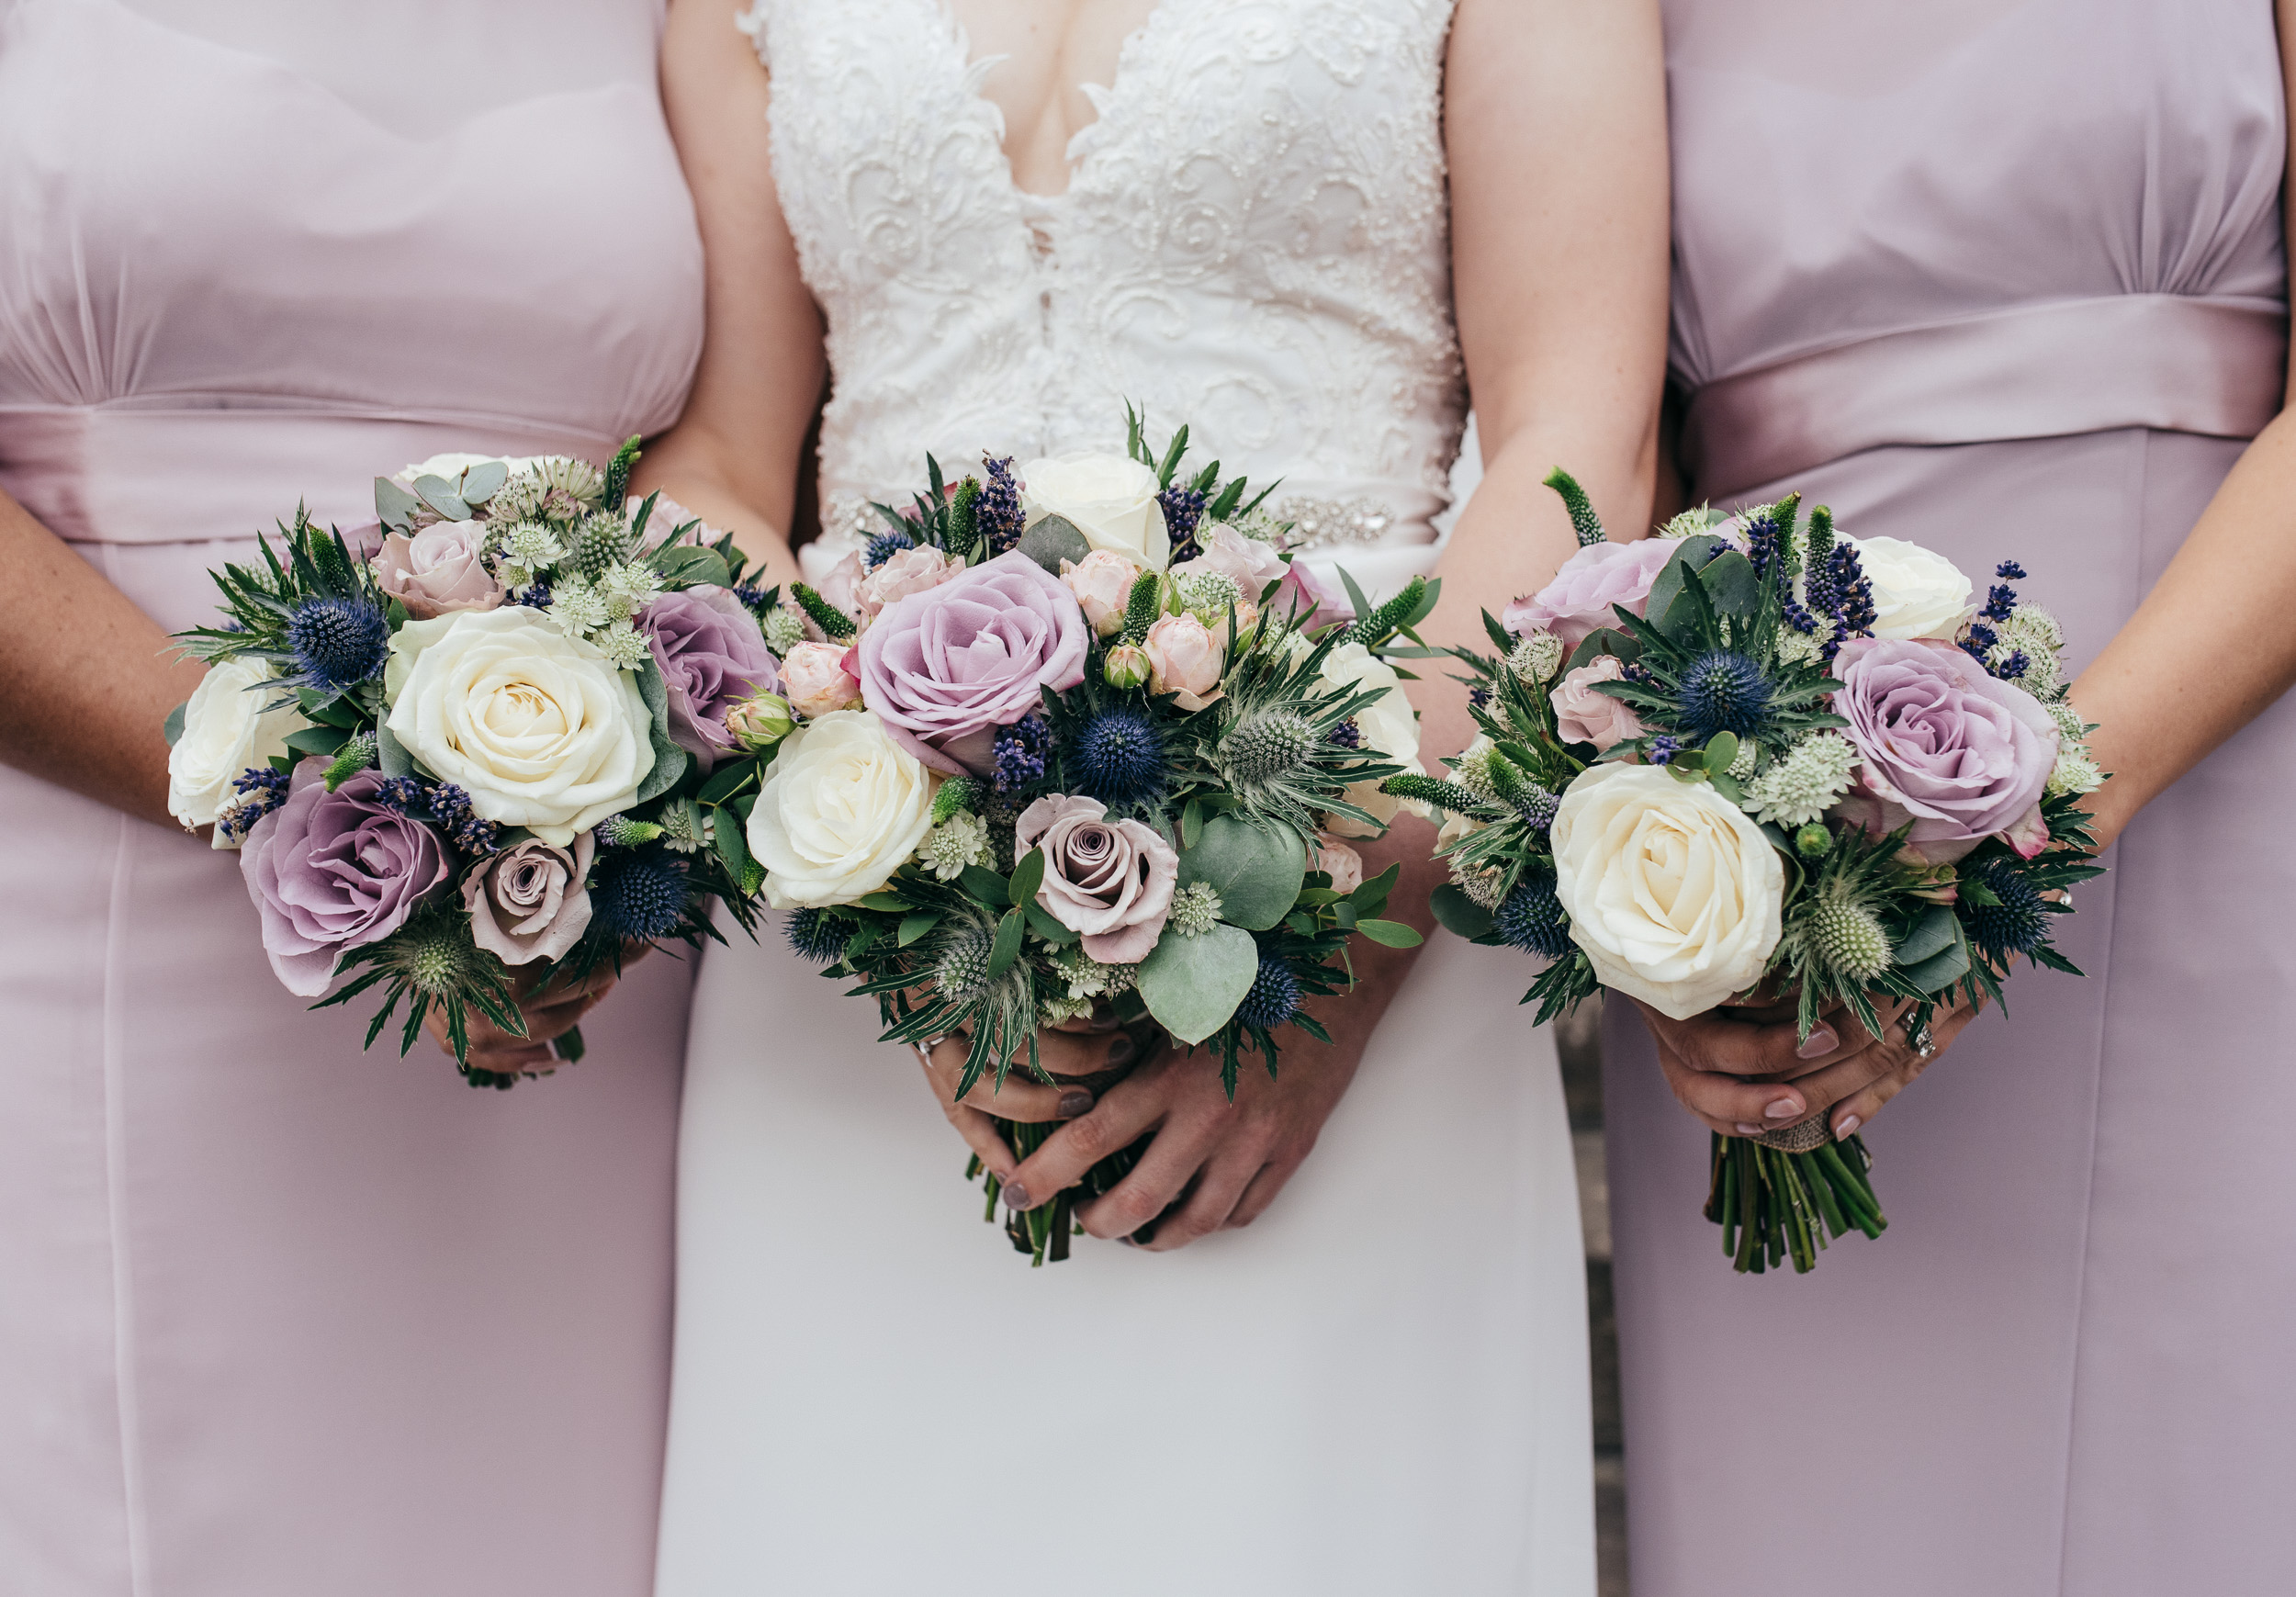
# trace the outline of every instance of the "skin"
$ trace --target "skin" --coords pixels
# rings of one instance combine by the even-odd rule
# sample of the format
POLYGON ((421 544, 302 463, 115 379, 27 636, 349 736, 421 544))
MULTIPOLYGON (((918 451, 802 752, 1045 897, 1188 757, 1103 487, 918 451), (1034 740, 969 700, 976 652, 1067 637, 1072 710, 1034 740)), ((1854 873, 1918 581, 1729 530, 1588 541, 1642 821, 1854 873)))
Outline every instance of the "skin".
MULTIPOLYGON (((1485 644, 1478 612, 1491 595, 1536 590, 1575 547, 1565 512, 1537 479, 1566 462, 1615 527, 1649 525, 1665 337, 1668 206, 1663 69, 1657 6, 1640 0, 1592 7, 1563 0, 1462 0, 1452 25, 1445 96, 1458 323, 1483 442, 1486 483, 1461 517, 1439 572, 1454 577, 1424 633, 1431 643, 1485 644)), ((795 574, 784 537, 804 436, 825 377, 821 317, 803 284, 771 178, 766 119, 771 84, 722 0, 674 0, 664 42, 664 98, 694 196, 708 258, 709 330, 694 396, 681 422, 647 455, 640 475, 740 541, 782 581, 795 574)), ((1104 1154, 1153 1130, 1156 1142, 1131 1178, 1078 1214, 1090 1234, 1121 1238, 1161 1215, 1153 1247, 1166 1250, 1256 1218, 1306 1157, 1415 955, 1364 944, 1353 952, 1359 984, 1343 1002, 1312 1006, 1334 1043, 1285 1032, 1281 1080, 1247 1069, 1232 1105, 1203 1058, 1160 1049, 1101 1098, 1011 1077, 951 1101, 962 1045, 943 1041, 925 1066, 944 1111, 1021 1208, 1049 1200, 1104 1154), (1024 1164, 994 1132, 988 1115, 1069 1122, 1024 1164)), ((962 0, 951 6, 976 57, 1006 55, 982 90, 1003 110, 1015 182, 1039 194, 1065 187, 1067 141, 1096 114, 1077 84, 1112 82, 1122 40, 1154 11, 1147 0, 962 0)), ((1430 930, 1426 894, 1446 874, 1430 858, 1434 829, 1407 816, 1383 840, 1359 845, 1367 876, 1401 861, 1405 872, 1388 915, 1430 930)), ((1471 737, 1463 688, 1435 671, 1413 686, 1427 764, 1471 737)), ((1045 1068, 1074 1076, 1105 1069, 1121 1039, 1084 1029, 1045 1035, 1045 1068)))
MULTIPOLYGON (((2100 724, 2090 741, 2100 767, 2113 774, 2088 800, 2099 845, 2110 844, 2144 808, 2296 683, 2296 631, 2286 624, 2296 599, 2296 542, 2287 535, 2287 506, 2296 490, 2296 419, 2285 407, 2244 453, 2151 592, 2069 692, 2086 720, 2100 724), (2240 637, 2242 648, 2223 651, 2206 673, 2162 671, 2157 662, 2187 652, 2190 639, 2202 635, 2240 637)), ((1927 1059, 1910 1045, 1894 1006, 1882 1009, 1883 1036, 1877 1040, 1841 1011, 1798 1052, 1783 1010, 1715 1011, 1683 1021, 1671 1021, 1645 1007, 1642 1013, 1659 1044, 1660 1062, 1679 1101, 1712 1129, 1725 1133, 1785 1126, 1823 1112, 1838 1139, 1854 1133, 1945 1052, 1975 1016, 1964 1006, 1939 1013, 1932 1022, 1934 1048, 1927 1059)), ((2277 9, 2285 77, 2296 84, 2296 0, 2280 0, 2277 9)))

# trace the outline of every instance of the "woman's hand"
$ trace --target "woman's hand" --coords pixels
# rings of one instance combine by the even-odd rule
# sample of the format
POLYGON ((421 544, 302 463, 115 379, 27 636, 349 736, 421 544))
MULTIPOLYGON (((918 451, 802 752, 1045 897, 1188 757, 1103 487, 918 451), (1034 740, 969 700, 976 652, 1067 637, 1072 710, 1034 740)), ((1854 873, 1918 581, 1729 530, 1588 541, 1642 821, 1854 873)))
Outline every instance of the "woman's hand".
POLYGON ((1959 1001, 1934 1010, 1926 1038, 1910 1037, 1901 1018, 1909 1004, 1892 999, 1875 1002, 1883 1035, 1876 1039, 1845 1006, 1826 1013, 1806 1041, 1801 1041, 1792 1004, 1709 1011, 1678 1022, 1637 1001, 1658 1048, 1661 1068, 1679 1102, 1716 1133, 1747 1136, 1784 1129, 1824 1113, 1837 1141, 1851 1136, 1949 1046, 1976 1012, 1959 1001))
MULTIPOLYGON (((552 1071, 560 1059, 552 1045, 602 1000, 619 979, 620 971, 610 962, 572 984, 556 981, 542 986, 540 974, 530 967, 512 973, 512 990, 528 1033, 523 1039, 501 1030, 476 1010, 467 1007, 467 1066, 508 1075, 552 1071)), ((441 1010, 434 1005, 425 1017, 424 1028, 450 1057, 454 1054, 441 1010)), ((624 968, 646 953, 646 944, 626 948, 621 962, 624 968)))
MULTIPOLYGON (((1019 1159, 994 1123, 996 1119, 1036 1123, 1075 1119, 1094 1108, 1096 1094, 1080 1085, 1049 1085, 1030 1079, 1018 1060, 999 1085, 994 1071, 985 1071, 962 1098, 956 1096, 971 1045, 966 1035, 957 1032, 917 1051, 930 1086, 947 1119, 1003 1187, 1008 1202, 1019 1159)), ((1039 1069, 1056 1076, 1085 1077, 1124 1066, 1137 1056, 1136 1040, 1108 1023, 1079 1022, 1037 1034, 1039 1069)), ((1057 1188, 1044 1187, 1047 1198, 1057 1188)))

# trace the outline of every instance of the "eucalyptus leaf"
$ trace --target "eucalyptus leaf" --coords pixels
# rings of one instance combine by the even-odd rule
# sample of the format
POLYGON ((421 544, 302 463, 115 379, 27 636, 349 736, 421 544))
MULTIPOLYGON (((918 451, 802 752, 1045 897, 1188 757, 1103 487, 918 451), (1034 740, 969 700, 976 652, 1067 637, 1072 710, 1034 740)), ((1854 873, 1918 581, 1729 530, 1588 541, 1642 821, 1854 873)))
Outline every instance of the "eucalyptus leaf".
POLYGON ((1970 957, 1965 940, 1957 937, 1955 941, 1943 950, 1919 963, 1903 968, 1899 973, 1925 995, 1934 995, 1943 991, 1961 979, 1970 968, 1970 957))
POLYGON ((1292 907, 1303 884, 1307 865, 1306 849, 1299 837, 1288 829, 1256 823, 1237 815, 1224 814, 1207 821, 1196 846, 1180 855, 1177 884, 1183 887, 1200 881, 1208 883, 1221 895, 1222 917, 1232 925, 1256 930, 1273 929, 1292 907))
POLYGON ((1463 890, 1454 883, 1445 883, 1434 888, 1430 899, 1431 907, 1438 923, 1456 935, 1469 939, 1490 933, 1494 924, 1492 912, 1475 903, 1463 890))
POLYGON ((390 478, 377 476, 374 479, 374 498, 378 521, 388 529, 404 534, 411 524, 411 519, 422 503, 416 496, 402 485, 390 478))
POLYGON ((1030 928, 1046 942, 1055 947, 1064 948, 1080 940, 1079 934, 1064 926, 1038 903, 1032 899, 1021 906, 1030 928))
POLYGON ((730 568, 725 557, 713 549, 687 545, 676 545, 658 551, 650 563, 670 583, 688 587, 698 586, 729 587, 731 583, 730 568))
POLYGON ((712 823, 712 838, 715 850, 733 880, 738 883, 749 860, 744 827, 731 815, 720 814, 712 823))
POLYGON ((1916 966, 1932 958, 1956 942, 1960 936, 1957 917, 1951 906, 1934 905, 1926 911, 1892 950, 1896 962, 1902 966, 1916 966))
POLYGON ((1736 734, 1724 730, 1715 734, 1707 742, 1703 751, 1705 767, 1711 772, 1725 772, 1736 761, 1740 748, 1740 742, 1736 734))
POLYGON ((896 936, 896 947, 906 947, 933 928, 942 917, 942 911, 918 911, 907 916, 901 921, 896 936))
POLYGON ((496 459, 484 461, 471 467, 463 474, 460 496, 467 503, 473 505, 483 504, 493 497, 507 481, 509 467, 505 461, 496 459))
POLYGON ((1248 932, 1230 925, 1215 925, 1198 937, 1184 937, 1168 929, 1138 969, 1137 988, 1150 1014, 1177 1040, 1190 1045, 1203 1041, 1226 1025, 1252 986, 1258 971, 1257 944, 1248 932))
POLYGON ((1629 635, 1617 629, 1604 626, 1590 634, 1571 653, 1566 664, 1565 669, 1576 669, 1602 655, 1608 654, 1630 663, 1639 659, 1640 643, 1629 635))
POLYGON ((1022 944, 1026 923, 1020 909, 1009 910, 999 921, 992 948, 987 977, 993 981, 1002 976, 1019 956, 1022 944))
POLYGON ((1725 540, 1710 535, 1695 535, 1683 539, 1652 583, 1644 613, 1655 622, 1661 622, 1684 590, 1683 573, 1685 568, 1694 570, 1704 567, 1729 549, 1725 540))
POLYGON ((1067 518, 1055 514, 1048 514, 1024 531, 1018 545, 1019 551, 1054 575, 1059 575, 1063 559, 1081 563, 1090 551, 1090 546, 1084 534, 1067 518))
POLYGON ((378 767, 388 778, 404 778, 414 775, 415 762, 411 753, 395 737, 386 721, 377 726, 378 767))
POLYGON ((1761 580, 1750 561, 1742 555, 1732 549, 1712 559, 1698 574, 1714 608, 1717 613, 1739 617, 1750 617, 1759 610, 1761 599, 1761 580))
POLYGON ((978 902, 995 907, 1003 907, 1008 903, 1008 884, 1004 877, 981 865, 969 865, 964 867, 959 879, 965 891, 978 902))
POLYGON ((696 796, 703 804, 721 804, 744 789, 758 773, 756 761, 747 759, 720 764, 696 796))
POLYGON ((1424 940, 1418 931, 1405 923, 1384 919, 1364 919, 1357 922, 1356 930, 1374 942, 1391 948, 1410 948, 1418 946, 1424 940))
POLYGON ((1043 849, 1033 849, 1018 863, 1009 882, 1009 901, 1016 908, 1034 900, 1045 874, 1047 860, 1043 849))
POLYGON ((418 478, 414 486, 415 491, 422 501, 443 517, 452 521, 467 521, 472 519, 471 508, 456 492, 453 484, 438 477, 426 475, 418 478))
POLYGON ((188 705, 187 700, 170 712, 163 724, 163 735, 166 742, 171 748, 179 742, 185 728, 185 719, 188 705))
POLYGON ((288 748, 299 754, 331 759, 341 751, 349 739, 349 734, 339 728, 320 725, 303 727, 288 735, 284 740, 288 748))
POLYGON ((636 791, 635 802, 643 804, 670 790, 683 778, 690 757, 670 738, 668 722, 668 692, 657 664, 649 658, 636 673, 636 686, 652 716, 649 729, 655 762, 636 791))

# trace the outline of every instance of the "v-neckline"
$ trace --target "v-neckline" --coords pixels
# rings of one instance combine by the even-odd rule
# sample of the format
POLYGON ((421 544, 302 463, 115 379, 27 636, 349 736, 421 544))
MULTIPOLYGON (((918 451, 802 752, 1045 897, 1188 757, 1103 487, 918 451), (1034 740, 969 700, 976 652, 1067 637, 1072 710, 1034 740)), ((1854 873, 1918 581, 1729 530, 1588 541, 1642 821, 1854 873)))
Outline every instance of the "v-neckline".
POLYGON ((1056 207, 1069 198, 1097 149, 1089 145, 1079 154, 1076 144, 1103 127, 1110 110, 1137 73, 1132 58, 1184 0, 1159 0, 1120 44, 1109 84, 1080 83, 1073 86, 1093 103, 1097 116, 1073 133, 1063 151, 1067 163, 1067 182, 1061 190, 1048 194, 1029 190, 1019 185, 1007 142, 1009 131, 1002 107, 982 92, 981 84, 990 68, 1012 58, 1007 54, 973 58, 969 38, 949 0, 922 0, 941 26, 948 53, 957 73, 960 95, 996 120, 999 163, 1006 190, 1024 207, 1056 207))

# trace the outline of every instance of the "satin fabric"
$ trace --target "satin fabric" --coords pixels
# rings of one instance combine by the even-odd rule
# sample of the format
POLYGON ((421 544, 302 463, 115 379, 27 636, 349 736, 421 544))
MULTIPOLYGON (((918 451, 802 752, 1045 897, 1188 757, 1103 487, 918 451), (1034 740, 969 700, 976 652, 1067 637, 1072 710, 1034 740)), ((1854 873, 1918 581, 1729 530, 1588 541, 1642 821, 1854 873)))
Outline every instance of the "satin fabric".
MULTIPOLYGON (((235 857, 9 770, 0 777, 0 1589, 54 1597, 471 1597, 510 1591, 637 1597, 649 1591, 669 1355, 671 1170, 689 966, 650 958, 586 1024, 588 1060, 507 1093, 473 1093, 426 1039, 403 1061, 388 1037, 363 1053, 366 1006, 310 1014, 272 977, 235 857)), ((653 89, 658 7, 646 0, 367 8, 19 0, 0 12, 0 483, 164 627, 212 618, 211 566, 255 557, 254 534, 306 498, 324 521, 371 516, 369 479, 442 449, 599 451, 674 419, 699 348, 700 246, 653 89)))
MULTIPOLYGON (((2171 1591, 2247 1597, 2285 1591, 2296 1545, 2285 1498, 2296 1472, 2296 1383, 2284 1352, 2296 1322, 2296 1260, 2286 1241, 2296 1074, 2279 1000, 2296 976, 2296 866, 2279 823, 2296 773, 2296 708, 2283 700, 2152 804, 2105 858, 2111 874, 2077 889, 2058 944, 2088 977, 2027 971, 1867 1132, 1890 1231, 1835 1243, 1809 1276, 1734 1276, 1704 1219, 1707 1133, 1672 1102, 1638 1017, 1622 1002, 1606 1015, 1606 1090, 1634 1578, 1638 1597, 1829 1597, 1847 1584, 1876 1597, 2154 1597, 2171 1591)), ((2243 447, 2202 419, 2262 415, 2259 378, 2284 344, 2276 317, 2179 348, 2035 352, 2029 316, 2064 304, 2163 296, 2278 309, 2284 300, 2279 193, 2286 139, 2271 6, 2086 0, 1849 9, 1765 0, 1675 0, 1668 8, 1676 187, 1675 378, 1692 392, 1773 367, 1810 400, 1711 434, 1692 493, 1754 501, 1796 487, 1855 534, 1901 536, 1938 549, 1981 579, 2008 557, 2032 571, 2020 590, 2062 618, 2074 669, 2094 658, 2158 577, 2243 447), (1902 334, 1950 324, 1958 342, 1900 390, 1902 334), (1829 459, 1828 402, 1869 428, 1861 451, 1829 459)), ((2236 638, 2200 636, 2162 669, 2199 673, 2236 638)))

